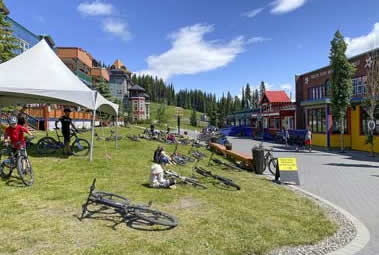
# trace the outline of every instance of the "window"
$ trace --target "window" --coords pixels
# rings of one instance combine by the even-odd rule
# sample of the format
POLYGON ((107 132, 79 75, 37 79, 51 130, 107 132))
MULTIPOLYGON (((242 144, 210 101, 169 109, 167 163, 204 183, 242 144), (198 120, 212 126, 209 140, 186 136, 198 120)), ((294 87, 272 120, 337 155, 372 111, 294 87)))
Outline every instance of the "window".
POLYGON ((360 77, 352 79, 353 89, 353 95, 356 96, 361 96, 365 94, 365 90, 367 77, 365 76, 361 77, 360 77))
MULTIPOLYGON (((335 134, 340 134, 341 130, 340 126, 340 121, 337 119, 333 118, 332 129, 332 133, 335 134)), ((344 133, 346 134, 348 133, 348 129, 347 114, 344 120, 344 133)))
MULTIPOLYGON (((361 112, 360 116, 361 120, 361 134, 367 135, 368 133, 368 122, 370 118, 369 117, 366 111, 362 108, 361 107, 361 112)), ((374 135, 378 135, 379 133, 379 106, 377 106, 377 107, 374 114, 374 120, 376 123, 376 128, 374 131, 374 135)))
POLYGON ((30 44, 27 42, 21 39, 18 39, 18 45, 20 48, 21 53, 22 53, 29 49, 30 48, 30 44))
POLYGON ((326 121, 325 110, 324 108, 320 108, 318 109, 309 109, 308 112, 308 125, 312 132, 315 133, 325 133, 326 131, 326 121))

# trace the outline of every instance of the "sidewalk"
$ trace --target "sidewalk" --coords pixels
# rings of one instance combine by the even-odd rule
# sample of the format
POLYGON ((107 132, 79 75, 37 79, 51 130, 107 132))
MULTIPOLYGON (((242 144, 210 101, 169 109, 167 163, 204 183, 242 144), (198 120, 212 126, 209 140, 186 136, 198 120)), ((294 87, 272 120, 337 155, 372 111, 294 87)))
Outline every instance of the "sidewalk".
MULTIPOLYGON (((366 153, 362 152, 351 151, 341 154, 336 152, 318 151, 307 152, 303 151, 297 153, 293 149, 285 150, 284 146, 272 143, 264 142, 265 147, 273 148, 275 157, 296 157, 298 166, 301 188, 319 196, 341 207, 356 217, 367 227, 370 232, 371 238, 366 247, 356 254, 359 255, 379 255, 379 159, 373 158, 366 153)), ((260 141, 229 137, 233 145, 233 149, 239 152, 251 154, 251 148, 260 143, 260 141)))

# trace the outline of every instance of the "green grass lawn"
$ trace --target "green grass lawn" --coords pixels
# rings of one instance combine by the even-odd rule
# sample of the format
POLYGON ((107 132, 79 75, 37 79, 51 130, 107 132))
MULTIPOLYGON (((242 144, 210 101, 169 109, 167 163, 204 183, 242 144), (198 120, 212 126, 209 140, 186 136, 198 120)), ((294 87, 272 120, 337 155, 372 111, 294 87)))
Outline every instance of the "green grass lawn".
MULTIPOLYGON (((152 141, 133 142, 127 139, 122 139, 117 150, 112 142, 95 142, 94 162, 90 162, 85 158, 71 157, 67 159, 59 157, 43 157, 30 153, 35 175, 35 183, 30 187, 23 187, 17 177, 0 181, 0 254, 142 254, 264 254, 275 248, 287 245, 313 244, 334 233, 337 227, 327 219, 322 210, 310 200, 298 196, 293 192, 244 171, 223 170, 216 167, 206 167, 207 159, 199 164, 215 173, 232 179, 241 186, 241 191, 229 191, 220 188, 209 180, 198 178, 208 186, 207 190, 197 189, 191 186, 178 184, 176 190, 164 189, 152 189, 147 187, 153 151, 159 143, 152 141), (165 230, 155 227, 150 231, 137 230, 122 223, 113 228, 112 216, 78 221, 81 211, 81 206, 87 199, 89 187, 94 177, 97 177, 97 189, 122 194, 138 204, 153 201, 153 208, 176 216, 180 223, 176 228, 165 230)), ((184 175, 190 176, 192 165, 182 167, 176 166, 170 168, 184 175)), ((122 135, 142 133, 140 129, 125 128, 120 130, 122 135)), ((189 147, 181 146, 178 151, 188 153, 189 147)), ((168 152, 174 151, 174 146, 164 145, 168 152)), ((105 131, 109 135, 109 129, 98 129, 99 136, 105 131)), ((89 138, 89 132, 80 136, 89 138)))
MULTIPOLYGON (((181 128, 185 129, 201 131, 203 127, 209 126, 207 122, 200 121, 200 117, 202 113, 198 112, 197 111, 198 126, 196 127, 190 125, 191 110, 187 109, 183 109, 183 115, 181 118, 181 128)), ((173 129, 177 127, 177 118, 175 115, 176 111, 176 107, 174 106, 167 106, 167 114, 168 118, 167 123, 161 124, 162 125, 157 124, 155 128, 166 130, 167 128, 167 124, 172 128, 173 129)), ((150 118, 154 120, 155 119, 157 119, 156 114, 157 116, 157 110, 160 104, 156 103, 151 103, 150 109, 151 113, 151 114, 150 118)), ((148 126, 150 125, 146 125, 144 126, 148 126)))

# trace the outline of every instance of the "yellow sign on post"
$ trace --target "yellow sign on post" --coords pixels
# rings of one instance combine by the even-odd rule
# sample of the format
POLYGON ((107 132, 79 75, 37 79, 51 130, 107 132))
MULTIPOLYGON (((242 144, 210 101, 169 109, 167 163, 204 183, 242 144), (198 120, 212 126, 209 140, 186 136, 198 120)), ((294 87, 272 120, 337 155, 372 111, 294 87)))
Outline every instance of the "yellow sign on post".
POLYGON ((296 158, 278 158, 278 162, 280 171, 297 171, 297 167, 296 158))

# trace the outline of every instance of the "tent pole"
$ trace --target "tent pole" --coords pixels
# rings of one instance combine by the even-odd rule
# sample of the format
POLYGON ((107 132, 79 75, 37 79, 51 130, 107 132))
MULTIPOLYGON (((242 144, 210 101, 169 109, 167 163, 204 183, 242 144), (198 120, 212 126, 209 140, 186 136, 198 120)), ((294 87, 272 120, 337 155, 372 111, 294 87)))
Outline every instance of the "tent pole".
POLYGON ((116 137, 115 141, 115 145, 117 150, 118 148, 118 111, 116 114, 116 123, 115 130, 116 136, 115 139, 116 137))
POLYGON ((94 139, 95 125, 95 121, 96 109, 93 110, 92 126, 91 138, 90 159, 91 163, 93 160, 93 151, 94 139))

